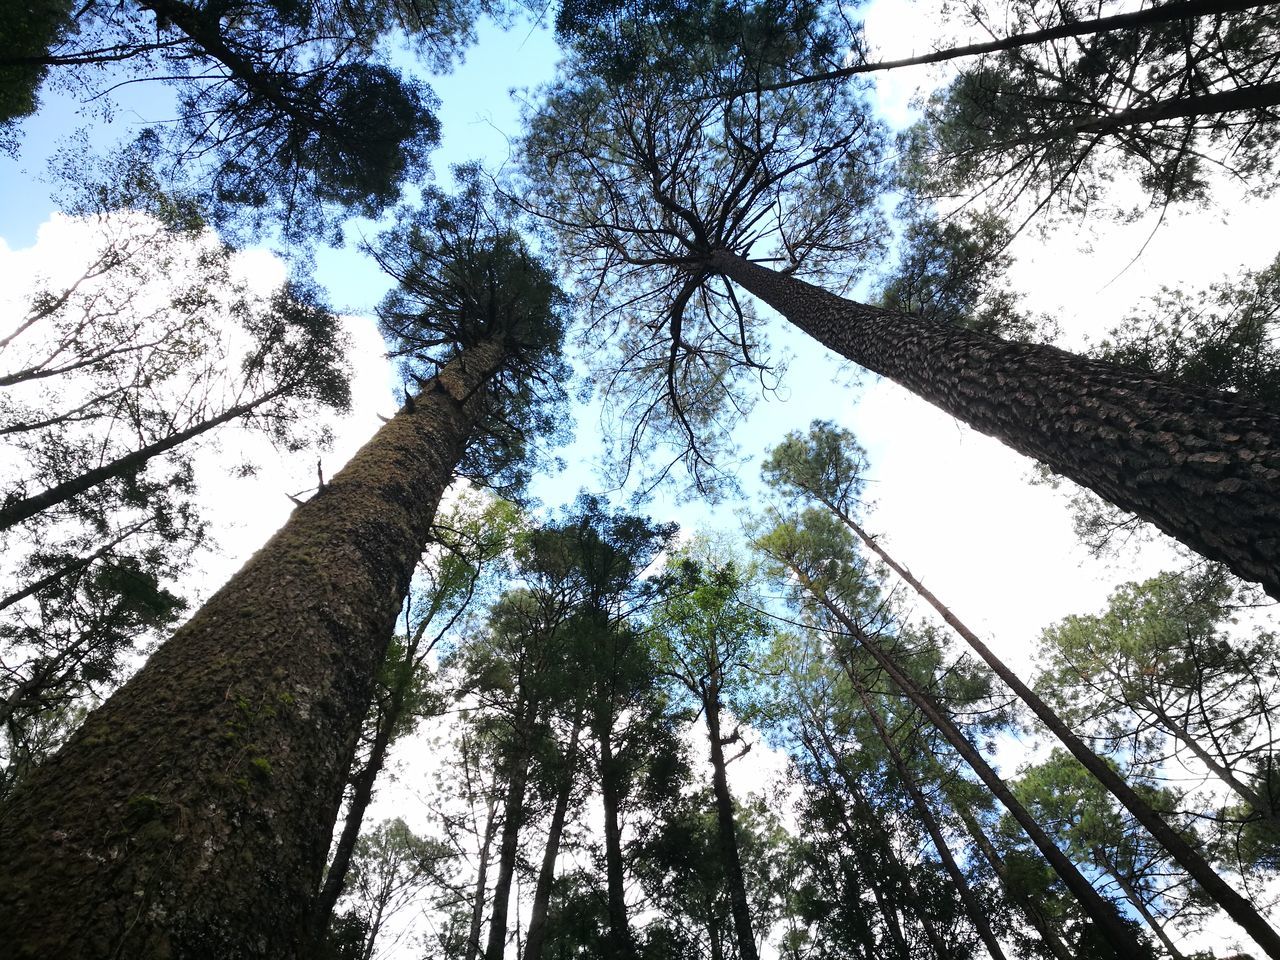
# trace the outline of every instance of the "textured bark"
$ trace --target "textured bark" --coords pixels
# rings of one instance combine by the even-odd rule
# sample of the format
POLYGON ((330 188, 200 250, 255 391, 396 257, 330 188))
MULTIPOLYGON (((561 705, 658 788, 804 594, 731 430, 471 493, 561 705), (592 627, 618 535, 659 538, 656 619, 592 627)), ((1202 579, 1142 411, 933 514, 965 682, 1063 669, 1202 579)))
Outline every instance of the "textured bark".
POLYGON ((298 508, 282 529, 100 708, 59 752, 16 791, 0 829, 0 939, 14 958, 284 958, 298 955, 309 906, 320 877, 355 739, 371 694, 373 679, 439 500, 471 434, 485 383, 503 359, 502 343, 494 340, 461 355, 370 440, 315 498, 298 508))
POLYGON ((1130 929, 1124 924, 1114 906, 1103 899, 1053 841, 971 742, 924 690, 917 685, 879 645, 817 587, 802 569, 789 565, 800 582, 832 615, 885 672, 890 679, 935 727, 968 764, 1019 824, 1096 926, 1101 938, 1118 958, 1144 958, 1148 955, 1130 929))
POLYGON ((581 727, 581 712, 575 716, 565 759, 565 767, 548 831, 548 837, 543 859, 536 884, 523 956, 525 960, 541 960, 545 939, 550 898, 559 848, 574 784, 573 768, 576 761, 581 727))
POLYGON ((220 414, 148 445, 36 494, 7 504, 0 509, 0 532, 65 502, 103 483, 138 470, 152 459, 217 427, 246 415, 280 394, 276 392, 259 398, 251 402, 232 407, 220 414))
MULTIPOLYGON (((1175 859, 1209 897, 1219 904, 1274 960, 1280 960, 1280 938, 1249 901, 1222 878, 1205 858, 1129 785, 1117 771, 1083 742, 1051 707, 998 657, 987 646, 963 621, 904 566, 891 557, 850 515, 831 502, 823 501, 852 532, 905 581, 947 622, 1035 714, 1081 763, 1175 859)), ((1203 748, 1189 739, 1180 738, 1217 773, 1209 757, 1200 755, 1203 748)), ((1146 705, 1158 715, 1162 712, 1152 704, 1146 705)))
POLYGON ((849 360, 890 379, 980 431, 993 436, 1141 518, 1280 598, 1280 416, 1225 393, 1186 387, 1168 379, 1067 353, 1049 346, 1007 342, 993 336, 857 303, 719 250, 707 264, 770 305, 800 329, 849 360))
POLYGON ((713 791, 716 806, 718 843, 726 877, 739 956, 744 960, 759 960, 757 952, 737 840, 733 801, 728 785, 723 740, 721 736, 719 699, 713 687, 703 707, 709 733, 713 775, 713 791))
POLYGON ((1005 955, 986 918, 985 911, 952 854, 939 824, 900 751, 862 684, 855 677, 851 679, 861 702, 886 749, 904 787, 934 846, 971 922, 987 950, 992 960, 1005 960, 1005 955))
POLYGON ((611 724, 602 725, 599 739, 601 786, 604 821, 606 857, 607 903, 609 922, 608 941, 612 958, 626 960, 635 956, 636 952, 629 927, 625 896, 624 866, 621 845, 620 808, 621 801, 616 766, 609 733, 611 724))

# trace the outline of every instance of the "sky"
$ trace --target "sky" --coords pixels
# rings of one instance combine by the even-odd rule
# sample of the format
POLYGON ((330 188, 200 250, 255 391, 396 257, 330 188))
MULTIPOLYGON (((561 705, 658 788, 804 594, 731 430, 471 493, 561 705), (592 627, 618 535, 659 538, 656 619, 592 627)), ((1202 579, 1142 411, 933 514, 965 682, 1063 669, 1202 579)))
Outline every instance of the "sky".
MULTIPOLYGON (((763 400, 735 436, 754 460, 789 430, 804 430, 813 417, 828 418, 854 430, 871 457, 870 491, 875 504, 865 526, 1024 677, 1029 677, 1037 638, 1044 627, 1070 613, 1097 612, 1118 583, 1151 575, 1178 562, 1169 543, 1158 536, 1105 561, 1091 557, 1075 538, 1064 491, 1030 483, 1032 461, 961 424, 891 383, 859 373, 778 322, 772 335, 790 359, 779 397, 763 400)), ((1176 212, 1157 227, 1152 215, 1128 223, 1060 224, 1045 237, 1028 231, 1015 242, 1010 284, 1024 294, 1026 307, 1058 318, 1065 346, 1079 349, 1096 340, 1161 285, 1199 286, 1267 264, 1276 256, 1274 223, 1280 222, 1280 199, 1254 201, 1224 183, 1206 208, 1176 212)), ((478 158, 495 171, 509 157, 509 140, 519 134, 519 90, 533 88, 552 77, 558 53, 548 31, 523 24, 505 32, 486 22, 464 63, 451 74, 430 81, 441 102, 442 145, 434 156, 438 180, 447 180, 450 165, 478 158)), ((315 453, 281 456, 257 437, 229 431, 202 455, 203 501, 220 549, 201 564, 202 579, 191 586, 197 596, 214 590, 289 516, 291 495, 314 484, 315 453), (253 477, 231 477, 226 466, 248 459, 262 466, 253 477)), ((74 129, 73 101, 55 96, 24 129, 24 154, 16 160, 0 157, 0 285, 12 292, 32 275, 53 272, 87 242, 83 227, 57 214, 41 169, 46 156, 74 129)), ((335 443, 319 457, 329 477, 398 405, 371 311, 390 282, 356 247, 376 226, 359 221, 348 226, 346 247, 317 255, 317 277, 344 315, 354 375, 352 412, 334 423, 335 443)), ((925 52, 937 34, 937 6, 930 1, 875 0, 864 11, 868 37, 885 59, 925 52)), ((566 504, 594 478, 589 465, 599 449, 597 425, 589 412, 579 416, 579 438, 563 454, 571 466, 561 475, 539 478, 532 492, 550 507, 566 504)), ((948 75, 946 66, 897 71, 877 77, 877 100, 884 119, 900 127, 914 117, 912 99, 948 75)), ((659 519, 676 519, 687 529, 737 530, 744 504, 729 501, 713 506, 683 501, 671 491, 661 491, 646 509, 659 519)), ((243 273, 266 290, 284 278, 286 266, 270 251, 250 250, 240 256, 243 273)), ((761 748, 730 769, 736 790, 759 788, 779 763, 761 748)), ((142 90, 116 112, 115 129, 155 118, 164 101, 142 90)), ((402 751, 397 761, 409 790, 420 789, 427 769, 413 751, 402 751)), ((1235 937, 1225 926, 1187 944, 1193 947, 1235 937)), ((744 467, 743 485, 752 492, 758 465, 744 467)), ((1007 773, 1017 763, 1016 750, 1001 750, 1007 773)), ((384 812, 402 802, 391 792, 382 800, 384 812)))

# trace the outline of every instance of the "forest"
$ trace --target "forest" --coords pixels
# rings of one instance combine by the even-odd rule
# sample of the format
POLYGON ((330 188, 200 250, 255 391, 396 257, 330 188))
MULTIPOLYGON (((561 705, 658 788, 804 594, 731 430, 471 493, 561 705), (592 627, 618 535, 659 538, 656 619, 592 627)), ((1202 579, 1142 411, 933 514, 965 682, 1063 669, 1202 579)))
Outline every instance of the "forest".
POLYGON ((1280 960, 1280 249, 1280 4, 1251 0, 568 0, 542 5, 515 0, 13 0, 0 11, 0 652, 0 960, 568 960, 1280 960))

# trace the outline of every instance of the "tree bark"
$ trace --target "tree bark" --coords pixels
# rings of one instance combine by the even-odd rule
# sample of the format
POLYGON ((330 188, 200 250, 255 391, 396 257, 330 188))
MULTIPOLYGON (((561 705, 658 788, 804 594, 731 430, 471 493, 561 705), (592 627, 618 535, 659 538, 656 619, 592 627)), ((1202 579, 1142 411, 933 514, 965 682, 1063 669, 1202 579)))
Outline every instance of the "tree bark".
POLYGON ((27 519, 61 504, 103 483, 138 470, 154 458, 217 427, 246 415, 265 403, 281 395, 281 391, 273 391, 247 403, 234 406, 224 412, 88 471, 31 496, 5 504, 0 510, 0 532, 27 519))
POLYGON ((992 960, 1005 960, 1005 955, 986 918, 986 913, 952 854, 940 826, 898 747, 862 683, 850 672, 850 680, 879 737, 884 744, 891 760, 934 846, 970 920, 992 960))
POLYGON ((976 748, 934 701, 856 623, 818 589, 803 570, 794 565, 788 565, 801 583, 832 615, 885 672, 891 680, 939 731, 1017 821, 1096 926, 1101 937, 1118 958, 1143 958, 1148 954, 1120 917, 1114 906, 1103 899, 1053 841, 976 748))
MULTIPOLYGON (((1280 937, 1248 900, 1223 879, 1203 856, 1133 789, 1115 769, 1085 744, 1047 703, 990 650, 984 642, 905 567, 892 558, 848 513, 835 504, 824 500, 824 505, 839 517, 861 541, 893 570, 950 625, 1088 770, 1174 858, 1210 898, 1217 903, 1275 960, 1280 960, 1280 937)), ((1199 757, 1198 745, 1179 736, 1199 757)), ((1212 760, 1206 755, 1201 758, 1216 772, 1212 760)))
POLYGON ((1139 892, 1127 878, 1105 858, 1101 858, 1100 866, 1114 879, 1132 905, 1168 952, 1172 960, 1186 960, 1146 904, 1139 892))
POLYGON ((744 960, 759 960, 745 887, 745 883, 737 840, 733 800, 728 786, 724 748, 720 725, 720 701, 713 688, 703 705, 709 734, 718 832, 718 843, 725 871, 739 956, 744 960))
POLYGON ((620 809, 621 800, 615 759, 612 750, 609 724, 602 724, 599 736, 601 788, 604 822, 606 855, 607 903, 609 922, 608 942, 612 956, 617 960, 629 960, 637 954, 630 932, 625 898, 624 869, 621 844, 620 809))
POLYGON ((574 718, 569 744, 564 757, 565 767, 548 831, 548 839, 535 888, 524 952, 524 960, 541 960, 545 939, 550 897, 561 838, 574 785, 573 767, 576 762, 581 725, 581 707, 574 718))
POLYGON ((1171 380, 1107 363, 1082 358, 1049 346, 1007 342, 997 337, 845 300, 808 283, 719 250, 712 253, 706 267, 741 285, 812 337, 853 362, 890 379, 975 428, 1040 461, 1249 580, 1260 582, 1272 596, 1280 597, 1280 415, 1221 392, 1186 387, 1171 380))
POLYGON ((309 907, 320 878, 352 751, 383 653, 438 503, 471 436, 488 380, 505 358, 499 339, 468 349, 447 366, 399 413, 221 589, 13 795, 0 831, 0 938, 13 958, 285 958, 299 955, 309 907))

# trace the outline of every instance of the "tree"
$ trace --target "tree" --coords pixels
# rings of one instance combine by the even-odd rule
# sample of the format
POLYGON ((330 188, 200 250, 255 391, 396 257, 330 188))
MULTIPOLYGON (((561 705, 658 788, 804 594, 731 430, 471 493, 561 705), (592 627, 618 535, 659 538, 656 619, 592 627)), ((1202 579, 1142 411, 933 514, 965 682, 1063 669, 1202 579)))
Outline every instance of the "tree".
MULTIPOLYGON (((1274 125, 1277 85, 1266 51, 1274 48, 1275 7, 1246 9, 1238 5, 1214 5, 1195 16, 1150 23, 1140 30, 1124 29, 1003 50, 965 66, 950 86, 927 104, 925 118, 908 138, 908 177, 922 192, 935 195, 983 193, 999 210, 1027 195, 1033 215, 1054 202, 1075 213, 1094 206, 1117 168, 1135 173, 1156 206, 1207 196, 1207 171, 1217 165, 1267 191, 1276 137, 1274 125)), ((1047 29, 1091 21, 1093 12, 1084 4, 1054 5, 1018 2, 994 15, 979 6, 972 12, 979 25, 992 18, 1047 29)), ((1162 4, 1147 12, 1154 16, 1179 5, 1162 4)))
POLYGON ((734 799, 728 786, 727 765, 750 750, 740 726, 731 733, 724 733, 725 710, 736 706, 741 713, 741 694, 750 665, 767 635, 769 622, 750 600, 751 573, 705 547, 677 559, 672 596, 663 603, 661 613, 664 672, 680 683, 695 701, 705 720, 709 742, 720 861, 728 891, 738 952, 744 960, 755 960, 758 956, 735 820, 734 799), (725 747, 740 744, 735 757, 725 756, 725 747))
POLYGON ((1273 955, 1280 954, 1280 939, 1250 902, 1217 874, 1198 848, 1183 838, 1149 802, 1089 747, 1037 693, 988 648, 982 640, 912 574, 863 529, 855 517, 867 459, 851 433, 816 421, 805 438, 793 433, 773 451, 763 470, 774 487, 820 504, 914 590, 949 624, 1106 790, 1116 797, 1127 809, 1224 910, 1273 955))
POLYGON ((31 40, 0 53, 0 80, 17 84, 13 91, 0 87, 22 112, 24 79, 52 70, 57 80, 90 86, 95 67, 117 81, 161 80, 174 88, 179 123, 145 129, 136 146, 173 179, 194 186, 219 224, 257 227, 275 216, 295 243, 332 224, 332 208, 374 216, 396 201, 402 183, 421 175, 440 131, 430 88, 392 67, 379 41, 397 30, 407 33, 418 57, 443 70, 471 38, 473 20, 491 6, 482 0, 452 0, 430 6, 392 0, 356 6, 330 3, 299 4, 282 0, 239 0, 208 3, 179 0, 131 0, 114 6, 90 5, 55 23, 31 22, 31 40))
MULTIPOLYGON (((837 636, 864 651, 969 765, 1015 819, 1090 917, 1101 939, 1116 956, 1144 956, 1145 950, 1111 904, 1103 899, 1029 812, 937 701, 906 672, 894 654, 882 646, 881 639, 859 620, 874 589, 866 580, 861 563, 853 551, 850 534, 828 515, 811 509, 794 518, 779 518, 773 527, 754 541, 761 551, 795 578, 799 604, 829 621, 837 636)), ((835 656, 844 655, 837 645, 835 656)))
POLYGON ((418 284, 402 296, 427 297, 425 278, 460 297, 432 302, 421 323, 439 332, 438 371, 346 466, 294 514, 281 531, 84 724, 70 742, 16 791, 0 835, 8 869, 0 887, 2 935, 17 956, 92 955, 119 949, 138 955, 285 955, 295 948, 320 872, 354 744, 372 692, 373 678, 441 495, 468 453, 469 439, 490 424, 522 418, 509 404, 539 399, 530 383, 560 345, 560 293, 515 235, 486 211, 483 193, 475 188, 456 199, 428 192, 428 209, 442 229, 436 244, 419 246, 418 284))
POLYGON ((462 502, 453 506, 445 517, 435 520, 433 538, 439 549, 436 558, 421 567, 422 593, 411 591, 404 615, 404 632, 392 638, 377 677, 375 693, 361 736, 368 750, 348 775, 350 794, 343 826, 314 906, 312 923, 317 935, 324 932, 346 882, 346 875, 375 786, 394 741, 407 733, 439 703, 439 692, 432 690, 426 659, 470 607, 483 574, 509 548, 517 516, 512 505, 504 501, 462 502))
MULTIPOLYGON (((684 92, 687 73, 645 72, 627 85, 604 89, 582 53, 532 122, 525 146, 532 202, 556 227, 593 307, 592 339, 610 338, 618 348, 610 388, 625 395, 634 432, 668 426, 697 475, 714 464, 715 447, 701 444, 701 434, 720 426, 725 407, 744 402, 735 391, 735 372, 767 370, 759 325, 740 303, 734 287, 747 291, 837 354, 896 382, 951 414, 1144 518, 1198 551, 1280 595, 1275 552, 1280 541, 1280 509, 1271 493, 1280 457, 1280 417, 1230 396, 1187 387, 1034 344, 1022 344, 857 303, 812 285, 795 274, 850 267, 879 244, 871 200, 878 188, 877 134, 844 89, 807 85, 728 104, 700 97, 736 65, 739 48, 705 51, 707 86, 684 92), (783 263, 781 271, 753 262, 764 257, 783 263)), ((680 52, 653 27, 640 35, 660 65, 680 52)))
POLYGON ((1066 715, 1097 739, 1145 764, 1175 759, 1185 765, 1201 766, 1235 795, 1241 820, 1258 822, 1273 844, 1280 840, 1280 787, 1276 780, 1276 744, 1272 735, 1276 678, 1276 636, 1262 630, 1233 640, 1228 633, 1234 590, 1220 568, 1209 567, 1184 573, 1166 573, 1140 583, 1124 584, 1113 593, 1103 614, 1072 616, 1046 630, 1041 640, 1039 687, 1062 705, 1066 715))

